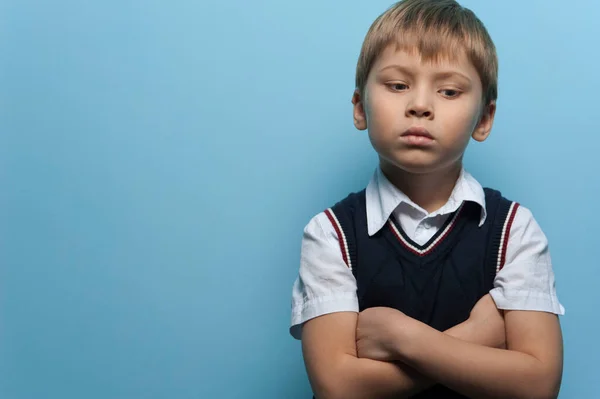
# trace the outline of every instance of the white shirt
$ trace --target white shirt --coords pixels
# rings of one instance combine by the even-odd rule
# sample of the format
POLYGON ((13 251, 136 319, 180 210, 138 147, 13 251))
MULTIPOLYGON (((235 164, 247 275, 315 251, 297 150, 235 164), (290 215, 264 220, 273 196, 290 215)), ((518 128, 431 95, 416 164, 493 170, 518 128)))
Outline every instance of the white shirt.
MULTIPOLYGON (((299 274, 292 289, 292 315, 290 332, 295 338, 300 339, 302 324, 310 319, 326 314, 345 311, 358 312, 357 284, 354 276, 344 261, 336 231, 325 213, 321 212, 310 220, 303 233, 299 274)), ((528 208, 521 206, 517 210, 509 234, 504 267, 497 273, 490 293, 499 309, 544 311, 560 315, 564 315, 564 307, 559 303, 555 287, 555 281, 547 239, 528 208)), ((481 185, 466 171, 462 171, 446 204, 436 211, 429 213, 412 201, 386 178, 378 167, 365 190, 368 234, 372 236, 382 228, 392 216, 398 221, 406 234, 416 243, 423 246, 443 226, 449 216, 457 210, 464 201, 473 201, 481 206, 481 226, 487 217, 485 207, 485 194, 481 185)))

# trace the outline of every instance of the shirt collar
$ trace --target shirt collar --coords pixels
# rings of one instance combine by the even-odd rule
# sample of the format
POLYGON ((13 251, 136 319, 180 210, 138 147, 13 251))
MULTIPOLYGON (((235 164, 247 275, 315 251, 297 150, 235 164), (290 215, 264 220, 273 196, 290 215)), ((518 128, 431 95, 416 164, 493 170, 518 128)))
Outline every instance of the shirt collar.
POLYGON ((436 211, 429 214, 414 202, 387 179, 378 166, 366 189, 366 208, 367 214, 368 234, 371 236, 378 232, 385 224, 389 219, 391 215, 398 207, 401 203, 405 203, 429 216, 442 215, 451 213, 456 211, 464 201, 469 201, 477 203, 481 208, 481 216, 479 226, 483 224, 487 216, 485 201, 485 194, 481 185, 466 171, 462 169, 454 188, 446 204, 436 211))

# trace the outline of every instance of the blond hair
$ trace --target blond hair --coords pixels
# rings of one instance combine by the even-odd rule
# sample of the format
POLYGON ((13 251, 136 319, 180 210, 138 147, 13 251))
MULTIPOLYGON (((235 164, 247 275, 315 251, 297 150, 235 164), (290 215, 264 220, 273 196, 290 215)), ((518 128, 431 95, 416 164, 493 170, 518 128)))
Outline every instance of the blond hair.
POLYGON ((396 44, 396 48, 411 51, 417 51, 425 61, 439 61, 442 57, 452 61, 463 51, 478 72, 482 83, 484 105, 497 99, 497 86, 498 64, 495 46, 484 25, 471 10, 463 7, 453 0, 403 0, 394 4, 373 22, 364 40, 356 69, 356 88, 363 94, 369 73, 378 56, 391 44, 396 44))

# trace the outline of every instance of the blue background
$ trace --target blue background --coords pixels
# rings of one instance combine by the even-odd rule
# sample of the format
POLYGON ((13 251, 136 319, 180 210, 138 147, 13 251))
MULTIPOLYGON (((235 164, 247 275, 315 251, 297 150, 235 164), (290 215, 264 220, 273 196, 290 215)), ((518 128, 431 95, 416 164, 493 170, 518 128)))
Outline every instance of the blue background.
MULTIPOLYGON (((364 132, 353 129, 350 104, 356 62, 362 40, 372 20, 392 3, 388 1, 191 1, 58 1, 4 0, 0 4, 0 393, 2 399, 90 398, 308 398, 310 394, 298 343, 288 335, 291 288, 297 272, 302 229, 311 217, 351 191, 365 187, 377 161, 364 132)), ((598 191, 598 52, 600 3, 593 1, 469 1, 462 3, 477 12, 496 41, 501 62, 499 107, 493 135, 485 144, 471 144, 465 165, 480 181, 529 206, 550 239, 560 298, 568 313, 562 320, 566 350, 562 398, 599 397, 598 372, 600 324, 598 317, 598 191)))

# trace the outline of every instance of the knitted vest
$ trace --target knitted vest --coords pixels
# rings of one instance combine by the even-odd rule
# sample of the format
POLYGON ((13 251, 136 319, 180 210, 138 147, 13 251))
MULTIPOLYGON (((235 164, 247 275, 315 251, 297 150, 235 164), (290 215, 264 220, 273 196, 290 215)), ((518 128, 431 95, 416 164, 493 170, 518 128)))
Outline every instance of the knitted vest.
MULTIPOLYGON (((367 228, 365 190, 352 194, 325 212, 338 234, 343 259, 356 277, 359 307, 361 311, 368 308, 381 306, 394 308, 438 330, 443 331, 467 320, 471 310, 479 299, 492 289, 495 275, 503 267, 510 228, 519 205, 504 198, 497 190, 485 189, 487 218, 480 227, 481 208, 477 203, 466 201, 425 245, 420 245, 412 241, 397 223, 390 218, 384 227, 373 236, 369 236, 367 228)), ((464 396, 439 384, 419 394, 414 398, 464 398, 464 396)))

